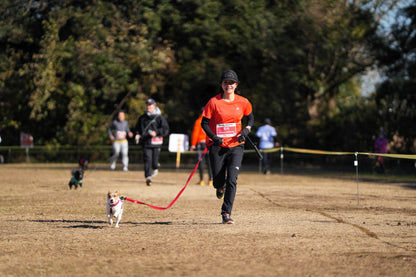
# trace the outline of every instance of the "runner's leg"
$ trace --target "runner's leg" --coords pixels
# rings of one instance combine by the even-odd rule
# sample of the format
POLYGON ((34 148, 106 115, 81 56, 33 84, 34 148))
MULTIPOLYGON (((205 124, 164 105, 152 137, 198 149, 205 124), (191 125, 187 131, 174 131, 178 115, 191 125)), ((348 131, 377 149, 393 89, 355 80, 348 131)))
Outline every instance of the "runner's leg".
POLYGON ((152 148, 143 147, 143 154, 144 170, 145 178, 151 177, 152 173, 151 164, 152 166, 152 155, 153 157, 152 151, 153 153, 152 148))
POLYGON ((211 146, 209 150, 209 154, 210 160, 212 167, 213 181, 213 185, 216 189, 224 187, 225 181, 225 174, 226 172, 225 161, 227 149, 219 146, 211 146))
POLYGON ((115 169, 116 167, 116 162, 120 154, 121 146, 121 144, 117 142, 113 142, 112 144, 113 148, 113 154, 110 159, 110 167, 111 169, 115 169))
POLYGON ((244 152, 244 147, 242 145, 230 148, 228 155, 226 188, 223 205, 222 206, 222 213, 227 213, 231 215, 232 210, 237 188, 237 181, 238 175, 240 171, 244 152))
POLYGON ((126 168, 127 170, 129 160, 128 153, 128 143, 127 141, 123 141, 125 142, 121 143, 121 150, 122 160, 123 168, 126 168))

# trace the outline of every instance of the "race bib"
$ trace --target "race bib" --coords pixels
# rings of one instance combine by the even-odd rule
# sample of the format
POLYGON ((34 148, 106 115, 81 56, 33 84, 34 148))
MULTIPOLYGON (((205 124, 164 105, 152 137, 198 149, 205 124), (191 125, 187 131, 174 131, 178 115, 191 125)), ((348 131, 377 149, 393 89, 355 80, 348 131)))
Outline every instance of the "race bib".
POLYGON ((223 123, 221 124, 217 124, 216 127, 216 135, 219 137, 225 138, 226 137, 235 137, 237 134, 237 128, 236 123, 223 123))
POLYGON ((162 145, 163 143, 163 137, 152 137, 151 142, 152 145, 162 145))
POLYGON ((117 131, 116 134, 116 139, 118 140, 122 140, 126 138, 126 132, 124 131, 117 131))

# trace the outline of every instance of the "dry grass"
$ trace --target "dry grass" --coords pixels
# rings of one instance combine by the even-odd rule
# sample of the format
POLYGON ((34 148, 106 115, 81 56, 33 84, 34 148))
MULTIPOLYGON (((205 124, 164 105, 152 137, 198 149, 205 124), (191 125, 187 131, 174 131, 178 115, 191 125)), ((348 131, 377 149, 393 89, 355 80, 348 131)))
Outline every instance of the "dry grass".
POLYGON ((218 276, 223 274, 233 276, 416 276, 416 184, 364 182, 360 184, 360 203, 358 207, 355 180, 288 175, 262 175, 241 172, 233 214, 236 225, 222 225, 220 214, 221 201, 217 200, 213 187, 195 185, 196 177, 171 209, 161 211, 129 202, 125 203, 124 216, 118 229, 107 226, 105 210, 107 191, 117 189, 125 196, 159 206, 167 206, 184 185, 190 171, 173 172, 161 171, 150 188, 145 185, 141 168, 126 173, 106 170, 107 165, 87 171, 83 189, 69 190, 68 185, 72 164, 9 164, 0 166, 0 175, 2 191, 0 198, 0 270, 2 276, 98 276, 120 274, 127 276, 218 276))

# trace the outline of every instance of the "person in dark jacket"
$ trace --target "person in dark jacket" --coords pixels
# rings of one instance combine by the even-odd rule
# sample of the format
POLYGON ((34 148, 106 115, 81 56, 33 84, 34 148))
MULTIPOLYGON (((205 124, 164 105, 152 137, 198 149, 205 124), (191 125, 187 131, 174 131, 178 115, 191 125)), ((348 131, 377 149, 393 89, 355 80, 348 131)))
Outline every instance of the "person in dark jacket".
POLYGON ((162 115, 160 109, 158 108, 154 99, 151 98, 146 101, 146 110, 144 114, 139 117, 135 127, 135 139, 137 144, 139 141, 143 148, 144 173, 146 179, 146 183, 149 187, 152 183, 152 177, 154 177, 158 174, 159 162, 159 156, 163 142, 163 137, 167 136, 169 132, 169 127, 166 119, 162 115))

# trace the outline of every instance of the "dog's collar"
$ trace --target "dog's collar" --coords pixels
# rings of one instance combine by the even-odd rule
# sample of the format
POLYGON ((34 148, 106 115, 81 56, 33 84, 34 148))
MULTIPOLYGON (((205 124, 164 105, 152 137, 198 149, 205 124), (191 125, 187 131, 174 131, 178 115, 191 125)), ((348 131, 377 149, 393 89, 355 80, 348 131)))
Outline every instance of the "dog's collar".
POLYGON ((110 213, 113 214, 113 207, 117 206, 120 202, 120 200, 118 200, 115 204, 111 205, 110 203, 110 213))
POLYGON ((117 206, 119 204, 120 200, 119 200, 114 204, 112 205, 110 204, 111 207, 117 206))

